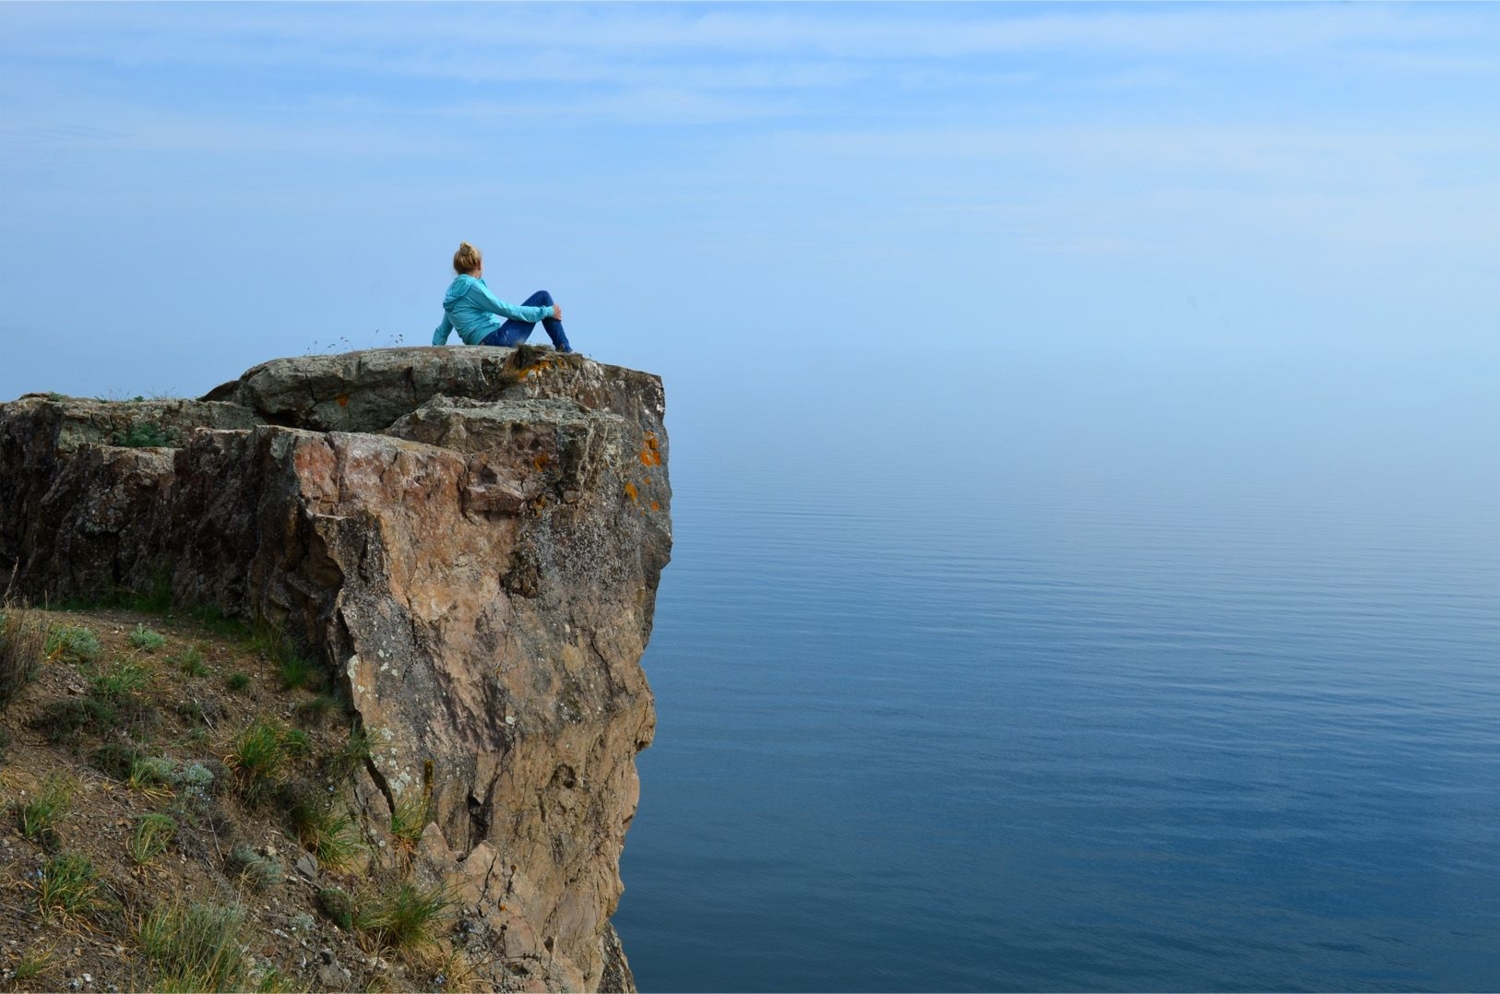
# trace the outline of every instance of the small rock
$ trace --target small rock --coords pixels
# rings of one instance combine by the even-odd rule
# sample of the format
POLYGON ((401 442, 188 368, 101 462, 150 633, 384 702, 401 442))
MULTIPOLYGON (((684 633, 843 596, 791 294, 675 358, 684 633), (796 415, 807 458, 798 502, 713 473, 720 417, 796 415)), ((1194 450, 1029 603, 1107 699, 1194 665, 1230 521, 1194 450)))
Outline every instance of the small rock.
POLYGON ((348 990, 351 973, 334 962, 333 964, 325 964, 319 968, 318 975, 319 981, 323 989, 333 991, 348 990))
POLYGON ((308 880, 315 880, 317 876, 318 865, 315 857, 310 854, 305 854, 296 861, 295 866, 296 871, 308 880))

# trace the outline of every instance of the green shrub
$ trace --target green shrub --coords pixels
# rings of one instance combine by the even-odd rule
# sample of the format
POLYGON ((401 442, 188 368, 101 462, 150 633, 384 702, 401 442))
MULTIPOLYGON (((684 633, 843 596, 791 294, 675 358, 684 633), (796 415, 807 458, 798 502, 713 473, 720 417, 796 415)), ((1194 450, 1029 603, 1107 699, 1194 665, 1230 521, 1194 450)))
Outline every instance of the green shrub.
POLYGON ((178 769, 174 776, 175 783, 189 789, 200 790, 206 793, 211 791, 211 786, 215 779, 214 773, 201 763, 190 763, 178 769))
POLYGON ((256 652, 265 659, 276 664, 282 688, 287 690, 303 688, 318 689, 322 686, 325 674, 322 665, 307 658, 299 652, 291 639, 264 620, 252 627, 246 646, 256 652))
POLYGON ((311 741, 307 731, 282 725, 283 735, 283 741, 289 755, 298 758, 306 756, 309 750, 311 741))
POLYGON ((157 907, 137 928, 136 941, 143 955, 158 972, 156 991, 231 991, 244 989, 248 968, 242 948, 243 910, 236 906, 227 907, 204 902, 187 904, 175 902, 157 907))
POLYGON ((204 661, 201 649, 196 645, 189 645, 180 652, 170 657, 168 661, 174 665, 185 675, 193 677, 200 677, 207 676, 210 671, 204 661))
POLYGON ((83 697, 51 702, 44 710, 43 719, 54 722, 50 727, 37 723, 52 741, 76 741, 80 732, 86 730, 94 732, 119 731, 136 738, 153 727, 158 719, 157 710, 138 691, 150 685, 153 671, 133 660, 122 660, 109 664, 93 674, 89 693, 83 697))
POLYGON ((179 768, 174 775, 174 784, 178 791, 172 809, 192 824, 198 824, 198 819, 214 810, 214 784, 218 778, 212 770, 200 763, 191 763, 179 768))
POLYGON ((295 981, 274 967, 267 967, 255 983, 254 990, 257 994, 297 994, 305 989, 296 985, 295 981))
POLYGON ((278 661, 278 672, 283 689, 288 690, 306 688, 316 690, 323 685, 324 675, 323 666, 313 662, 300 655, 293 653, 285 656, 278 661))
POLYGON ((284 780, 287 768, 294 757, 306 750, 307 739, 305 734, 272 719, 259 719, 236 737, 231 754, 226 759, 226 763, 235 773, 238 787, 247 800, 257 800, 284 780))
POLYGON ((29 945, 20 953, 19 958, 10 971, 10 980, 17 989, 35 990, 35 986, 29 983, 41 975, 50 965, 55 954, 55 950, 51 945, 29 945))
POLYGON ((242 620, 230 616, 214 606, 201 605, 190 608, 187 613, 195 621, 217 637, 242 641, 247 641, 251 636, 251 630, 242 620))
POLYGON ((264 856, 247 847, 237 847, 232 851, 227 863, 227 868, 244 882, 256 890, 264 890, 284 882, 285 872, 280 862, 273 857, 264 856))
POLYGON ((162 569, 153 572, 148 581, 142 586, 131 588, 124 592, 117 600, 119 606, 144 613, 163 614, 169 611, 173 605, 173 589, 170 571, 162 569))
POLYGON ((17 801, 12 807, 18 828, 23 836, 27 839, 49 847, 57 843, 56 826, 71 813, 73 797, 77 788, 76 782, 64 773, 52 773, 43 783, 35 796, 28 801, 17 801))
POLYGON ((392 810, 390 828, 394 846, 399 853, 409 853, 414 851, 426 826, 434 818, 429 796, 413 791, 408 791, 396 799, 392 810))
POLYGON ((31 727, 43 733, 50 743, 70 743, 76 746, 81 733, 86 730, 95 730, 116 727, 121 719, 118 710, 110 703, 91 694, 85 697, 69 698, 48 702, 31 723, 31 727))
POLYGON ((295 712, 299 719, 305 723, 314 726, 321 726, 327 717, 342 707, 341 699, 325 694, 320 694, 301 702, 295 707, 295 712))
POLYGON ((342 928, 348 930, 353 928, 356 905, 355 899, 343 889, 338 887, 328 887, 320 890, 317 895, 317 902, 319 907, 329 919, 342 928))
POLYGON ((99 894, 97 873, 88 857, 78 853, 67 852, 47 860, 35 885, 38 899, 38 909, 43 921, 48 924, 55 924, 84 917, 102 906, 103 902, 99 894))
POLYGON ((136 866, 144 866, 166 851, 175 836, 178 827, 176 822, 169 816, 158 813, 152 813, 143 816, 139 819, 129 845, 129 853, 136 866))
POLYGON ((341 748, 323 761, 323 771, 327 778, 336 783, 343 783, 360 770, 371 755, 369 738, 362 728, 356 727, 350 730, 349 737, 341 748))
POLYGON ((353 920, 354 929, 369 936, 377 945, 399 948, 410 948, 426 943, 435 937, 439 926, 448 915, 454 903, 442 885, 426 887, 403 881, 387 889, 363 895, 354 911, 353 920))
POLYGON ((142 624, 138 624, 135 630, 131 632, 128 638, 131 645, 136 648, 149 653, 154 653, 164 647, 166 643, 166 638, 153 630, 147 628, 142 624))
POLYGON ((227 689, 234 692, 243 690, 250 684, 250 677, 246 674, 242 672, 235 672, 226 678, 225 684, 227 689))
POLYGON ((250 627, 244 640, 246 648, 269 660, 277 660, 284 644, 284 635, 264 619, 257 619, 250 627))
POLYGON ((289 806, 288 815, 290 826, 304 847, 315 855, 320 867, 331 870, 341 870, 347 868, 363 850, 363 844, 351 819, 336 812, 328 801, 320 796, 309 793, 294 800, 289 806))
POLYGON ((102 652, 102 646, 92 631, 88 627, 73 625, 64 625, 51 629, 45 643, 46 658, 79 663, 93 662, 102 652))
POLYGON ((169 756, 137 756, 132 764, 126 784, 132 789, 141 790, 169 787, 176 782, 175 772, 177 764, 169 756))
POLYGON ((141 756, 140 748, 120 742, 109 742, 102 745, 91 754, 90 761, 95 768, 115 780, 125 781, 130 778, 136 763, 141 756))
POLYGON ((114 703, 124 701, 139 691, 149 686, 153 675, 151 669, 134 660, 118 660, 98 670, 92 680, 92 690, 95 695, 114 703))
POLYGON ((348 869, 364 851, 365 846, 355 825, 347 816, 335 815, 332 819, 321 826, 313 841, 312 850, 321 868, 334 871, 342 871, 348 869))
POLYGON ((148 422, 133 422, 126 431, 114 433, 112 439, 114 445, 125 447, 160 447, 176 445, 176 431, 148 422))

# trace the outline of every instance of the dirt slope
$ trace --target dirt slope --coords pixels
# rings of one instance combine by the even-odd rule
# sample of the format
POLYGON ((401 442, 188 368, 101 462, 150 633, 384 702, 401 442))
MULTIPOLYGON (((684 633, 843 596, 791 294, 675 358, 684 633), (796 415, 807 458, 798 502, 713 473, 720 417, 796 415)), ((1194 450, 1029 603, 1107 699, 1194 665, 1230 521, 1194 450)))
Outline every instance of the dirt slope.
MULTIPOLYGON (((18 990, 262 989, 267 990, 464 990, 471 963, 490 954, 446 893, 414 876, 408 856, 427 820, 422 810, 394 812, 378 825, 351 804, 349 782, 365 756, 343 702, 322 693, 323 674, 269 632, 253 632, 220 618, 111 608, 49 612, 11 608, 0 622, 0 656, 9 651, 13 689, 0 719, 0 982, 18 990)), ((518 990, 538 985, 524 958, 504 968, 518 990)))

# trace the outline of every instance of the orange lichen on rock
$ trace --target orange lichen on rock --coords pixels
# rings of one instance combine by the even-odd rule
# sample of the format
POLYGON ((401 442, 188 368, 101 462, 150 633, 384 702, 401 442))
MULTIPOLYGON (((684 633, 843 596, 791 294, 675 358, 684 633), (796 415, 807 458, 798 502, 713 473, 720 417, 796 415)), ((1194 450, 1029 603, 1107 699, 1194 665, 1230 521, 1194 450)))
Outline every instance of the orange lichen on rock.
POLYGON ((533 461, 534 465, 537 470, 544 470, 550 461, 550 456, 544 452, 538 454, 533 461))
POLYGON ((638 499, 639 493, 633 482, 627 481, 624 486, 624 491, 629 498, 635 503, 638 499))
POLYGON ((338 394, 335 400, 340 407, 347 407, 350 401, 350 395, 347 393, 338 394))
POLYGON ((660 511, 660 506, 659 502, 653 500, 650 504, 651 511, 660 511))
POLYGON ((644 444, 639 454, 640 461, 647 466, 657 466, 663 464, 656 435, 652 431, 645 433, 644 444))

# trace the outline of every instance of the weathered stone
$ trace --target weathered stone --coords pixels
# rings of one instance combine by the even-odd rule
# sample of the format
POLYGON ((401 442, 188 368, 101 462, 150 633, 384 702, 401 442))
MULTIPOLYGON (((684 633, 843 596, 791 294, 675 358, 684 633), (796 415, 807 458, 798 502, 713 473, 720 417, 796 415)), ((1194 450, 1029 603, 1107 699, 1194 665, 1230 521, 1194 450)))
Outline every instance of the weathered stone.
POLYGON ((0 566, 27 595, 66 598, 169 583, 175 599, 274 622, 324 657, 346 685, 373 749, 355 801, 379 820, 404 796, 427 797, 436 816, 417 849, 421 872, 453 882, 467 909, 528 961, 530 974, 554 989, 629 989, 633 982, 609 920, 621 892, 617 860, 639 793, 633 756, 651 742, 656 716, 639 660, 650 634, 655 590, 671 546, 663 396, 658 378, 544 350, 429 347, 278 360, 256 367, 202 400, 152 410, 171 430, 169 448, 120 448, 121 427, 138 414, 95 402, 33 397, 0 406, 0 566))
POLYGON ((254 367, 237 380, 216 388, 202 399, 207 402, 233 402, 274 424, 323 431, 380 431, 437 395, 483 400, 556 398, 570 401, 587 410, 606 410, 621 414, 639 408, 644 417, 639 426, 644 431, 659 425, 665 409, 659 377, 596 363, 575 354, 562 354, 539 348, 516 350, 482 347, 425 347, 377 350, 273 360, 254 367))
POLYGON ((323 963, 318 968, 317 974, 321 988, 330 991, 350 990, 351 972, 335 960, 323 963))

